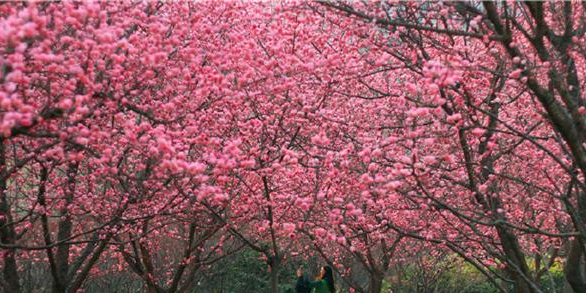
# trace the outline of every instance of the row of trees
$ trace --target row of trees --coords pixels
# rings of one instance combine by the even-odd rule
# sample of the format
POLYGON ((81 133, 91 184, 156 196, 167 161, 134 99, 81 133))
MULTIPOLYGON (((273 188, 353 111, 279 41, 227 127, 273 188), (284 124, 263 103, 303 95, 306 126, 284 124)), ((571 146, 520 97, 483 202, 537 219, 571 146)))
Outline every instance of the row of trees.
POLYGON ((23 267, 28 263, 48 263, 53 292, 79 292, 90 275, 129 267, 151 292, 188 292, 198 280, 201 270, 244 247, 262 255, 269 270, 271 293, 279 292, 279 274, 288 259, 312 251, 332 265, 347 285, 359 292, 379 293, 390 269, 421 249, 454 253, 480 271, 500 292, 545 293, 540 281, 561 256, 565 263, 564 276, 575 292, 586 292, 584 253, 586 198, 584 176, 586 169, 584 87, 584 5, 580 3, 427 3, 351 2, 318 1, 309 3, 204 3, 178 2, 96 3, 6 3, 0 6, 0 167, 0 209, 1 287, 6 292, 23 292, 23 267), (353 280, 360 271, 369 274, 367 284, 353 280))
MULTIPOLYGON (((396 263, 391 270, 389 276, 383 281, 382 292, 407 293, 444 293, 455 292, 478 293, 494 293, 499 292, 484 276, 470 265, 454 256, 434 253, 430 256, 430 251, 420 250, 417 254, 409 258, 409 263, 396 263)), ((200 271, 196 282, 185 292, 194 293, 206 292, 213 293, 234 293, 243 291, 258 292, 269 292, 269 276, 266 271, 266 262, 259 258, 259 254, 247 248, 243 248, 229 257, 218 261, 209 267, 200 271)), ((126 268, 121 271, 117 270, 110 270, 91 275, 84 283, 83 292, 89 293, 104 292, 132 293, 137 292, 145 292, 145 283, 131 269, 126 268)), ((296 277, 295 272, 299 266, 304 266, 308 273, 318 272, 323 261, 317 257, 312 257, 308 259, 292 258, 286 262, 280 272, 279 292, 288 293, 295 292, 296 277)), ((46 269, 46 265, 41 263, 31 263, 22 269, 21 273, 26 281, 21 290, 27 292, 45 292, 50 290, 50 274, 46 269)), ((556 265, 551 271, 540 280, 540 285, 549 292, 563 292, 563 278, 560 267, 556 265)), ((352 276, 354 282, 368 284, 368 272, 361 271, 352 276)), ((353 288, 342 282, 337 282, 337 292, 342 293, 356 292, 353 288)), ((152 258, 155 263, 162 262, 165 255, 157 255, 152 258)))

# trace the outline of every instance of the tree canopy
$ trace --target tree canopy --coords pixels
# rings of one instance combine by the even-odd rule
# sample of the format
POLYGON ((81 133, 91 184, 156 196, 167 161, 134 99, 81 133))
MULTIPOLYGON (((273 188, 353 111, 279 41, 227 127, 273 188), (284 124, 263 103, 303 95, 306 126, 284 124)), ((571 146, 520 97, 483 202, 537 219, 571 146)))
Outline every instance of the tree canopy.
POLYGON ((189 292, 207 270, 246 247, 267 263, 270 293, 277 293, 287 262, 316 256, 332 267, 343 283, 357 292, 379 293, 392 270, 423 252, 432 256, 453 255, 478 271, 501 293, 548 293, 539 280, 557 264, 563 263, 563 276, 575 292, 586 292, 586 139, 585 60, 586 5, 576 2, 415 2, 318 0, 314 1, 258 2, 238 1, 46 2, 0 3, 0 291, 14 293, 26 292, 28 264, 46 266, 51 293, 80 292, 89 277, 121 270, 133 274, 149 292, 189 292), (368 282, 356 282, 358 271, 367 275, 368 282))

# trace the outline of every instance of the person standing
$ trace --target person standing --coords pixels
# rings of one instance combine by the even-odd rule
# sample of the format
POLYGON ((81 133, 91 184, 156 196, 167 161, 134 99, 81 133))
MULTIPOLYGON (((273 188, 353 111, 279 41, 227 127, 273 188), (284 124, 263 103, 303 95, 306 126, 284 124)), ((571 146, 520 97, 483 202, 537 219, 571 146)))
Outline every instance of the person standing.
POLYGON ((297 271, 297 275, 298 277, 297 282, 295 288, 295 292, 298 293, 309 293, 311 292, 311 288, 309 286, 309 281, 307 277, 302 273, 302 268, 300 267, 297 271))
POLYGON ((303 271, 300 267, 297 271, 297 275, 298 279, 297 284, 301 284, 300 288, 306 289, 304 288, 314 289, 313 293, 335 293, 335 285, 333 273, 332 268, 328 266, 323 266, 321 269, 320 274, 315 281, 310 281, 303 275, 303 271))

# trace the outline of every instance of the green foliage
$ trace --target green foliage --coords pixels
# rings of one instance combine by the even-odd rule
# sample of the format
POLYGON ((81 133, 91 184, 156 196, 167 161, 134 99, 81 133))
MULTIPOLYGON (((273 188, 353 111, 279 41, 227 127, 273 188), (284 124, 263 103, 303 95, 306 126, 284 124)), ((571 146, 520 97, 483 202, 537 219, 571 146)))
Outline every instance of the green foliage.
POLYGON ((542 275, 539 282, 544 292, 559 292, 563 288, 564 284, 564 278, 563 267, 560 262, 556 262, 549 268, 549 272, 542 275))
MULTIPOLYGON (((217 293, 229 293, 256 292, 260 293, 269 292, 270 287, 270 277, 267 264, 261 258, 261 254, 251 250, 245 250, 224 259, 218 263, 214 264, 212 268, 205 273, 205 277, 199 284, 194 292, 217 293)), ((294 293, 295 277, 296 269, 302 263, 293 260, 285 263, 279 273, 279 281, 280 292, 287 293, 294 293)))
POLYGON ((404 292, 441 293, 497 293, 498 289, 493 286, 475 267, 454 257, 447 257, 440 260, 434 259, 426 259, 422 262, 433 263, 433 267, 431 268, 415 264, 406 265, 402 267, 400 276, 392 283, 386 282, 383 288, 391 288, 394 293, 404 292))
MULTIPOLYGON (((381 293, 413 293, 495 293, 499 292, 492 283, 473 266, 452 255, 448 255, 438 258, 424 256, 406 265, 398 265, 386 279, 383 283, 381 293)), ((267 263, 262 259, 261 254, 249 249, 244 249, 213 264, 208 268, 197 273, 198 282, 186 293, 240 293, 244 292, 269 293, 270 279, 267 263)), ((97 275, 90 277, 86 283, 84 292, 91 293, 109 292, 118 293, 125 293, 146 292, 144 282, 129 270, 97 275)), ((312 258, 308 261, 299 259, 293 259, 285 262, 279 274, 280 293, 293 293, 296 280, 295 271, 300 266, 304 266, 306 274, 313 275, 322 263, 322 260, 312 258)), ((49 292, 51 288, 42 284, 47 284, 49 276, 48 266, 31 263, 23 263, 23 275, 27 281, 24 287, 26 292, 49 292)), ((540 275, 539 284, 543 292, 561 292, 564 284, 563 265, 559 262, 555 262, 548 271, 540 275)), ((338 293, 349 293, 341 279, 337 279, 338 293)), ((532 260, 528 258, 528 263, 533 271, 532 260)))
MULTIPOLYGON (((438 293, 496 293, 500 291, 481 273, 472 265, 468 263, 452 257, 447 257, 440 260, 436 259, 426 259, 422 262, 434 262, 433 269, 425 268, 418 264, 414 263, 400 267, 400 274, 395 275, 390 278, 384 283, 382 292, 386 292, 401 293, 405 292, 438 293)), ((564 277, 562 264, 556 261, 547 271, 540 274, 538 283, 542 291, 547 292, 561 292, 564 285, 564 277)), ((528 263, 534 272, 532 259, 528 259, 528 263)))

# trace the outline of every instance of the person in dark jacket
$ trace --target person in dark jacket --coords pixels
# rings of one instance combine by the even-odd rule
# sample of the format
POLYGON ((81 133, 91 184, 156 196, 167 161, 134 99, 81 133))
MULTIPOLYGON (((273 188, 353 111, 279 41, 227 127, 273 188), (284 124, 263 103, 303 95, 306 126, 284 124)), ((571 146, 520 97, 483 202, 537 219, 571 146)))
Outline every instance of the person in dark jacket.
POLYGON ((311 287, 309 287, 309 281, 307 277, 302 273, 302 268, 300 267, 297 272, 298 279, 295 288, 295 292, 298 293, 310 293, 311 289, 311 287))
MULTIPOLYGON (((328 266, 323 266, 321 269, 320 274, 315 281, 309 281, 304 277, 302 269, 300 267, 297 271, 298 280, 297 283, 299 284, 303 284, 302 288, 316 289, 312 292, 317 293, 334 293, 336 292, 334 279, 333 272, 332 268, 328 266)), ((304 292, 309 292, 308 290, 304 292)))

